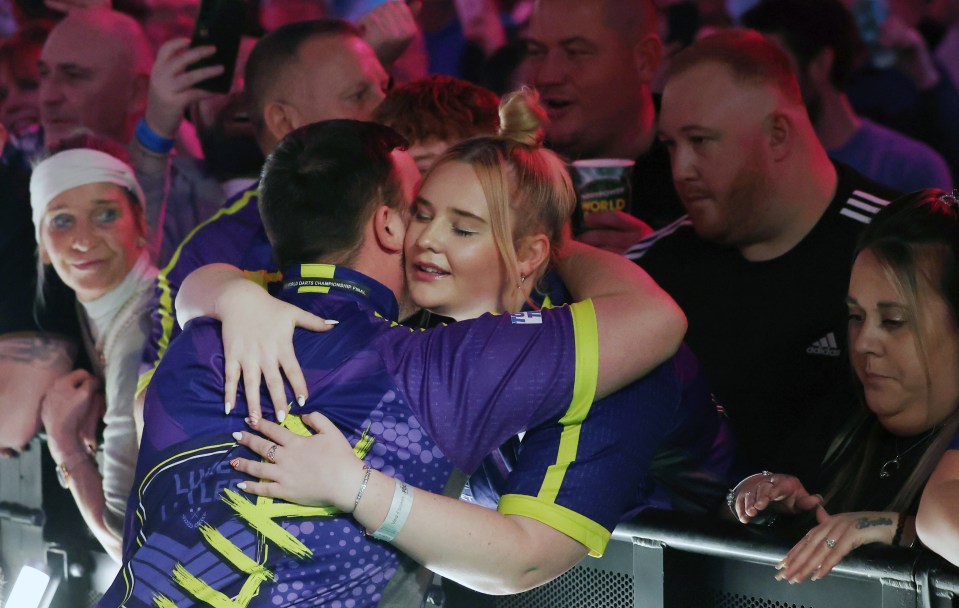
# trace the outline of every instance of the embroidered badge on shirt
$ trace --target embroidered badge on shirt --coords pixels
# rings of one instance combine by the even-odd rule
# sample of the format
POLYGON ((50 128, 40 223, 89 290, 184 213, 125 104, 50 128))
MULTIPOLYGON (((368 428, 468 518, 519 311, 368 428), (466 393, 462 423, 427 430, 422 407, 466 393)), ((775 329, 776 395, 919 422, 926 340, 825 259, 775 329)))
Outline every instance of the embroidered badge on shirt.
POLYGON ((528 312, 510 313, 510 320, 512 324, 542 324, 542 312, 538 311, 532 311, 528 312))

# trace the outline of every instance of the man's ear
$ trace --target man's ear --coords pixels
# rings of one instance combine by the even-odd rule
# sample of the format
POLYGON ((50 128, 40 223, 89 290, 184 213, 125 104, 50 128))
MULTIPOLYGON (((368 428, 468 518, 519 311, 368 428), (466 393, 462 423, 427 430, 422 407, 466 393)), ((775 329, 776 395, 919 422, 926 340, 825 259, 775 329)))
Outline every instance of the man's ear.
POLYGON ((296 128, 296 118, 294 114, 294 110, 289 106, 281 102, 273 101, 267 103, 263 111, 264 124, 275 140, 279 141, 289 133, 296 128))
POLYGON ((792 116, 787 113, 780 110, 773 110, 765 121, 764 127, 766 134, 768 143, 773 159, 777 161, 783 160, 789 155, 794 139, 795 127, 792 116))
POLYGON ((390 253, 402 253, 405 234, 405 220, 399 209, 392 208, 385 205, 380 205, 375 212, 372 221, 373 232, 378 244, 381 249, 390 253))
MULTIPOLYGON (((516 246, 518 269, 522 276, 531 276, 548 261, 550 254, 550 242, 547 236, 542 233, 521 237, 516 246)), ((516 281, 520 281, 522 277, 515 277, 516 281)))
POLYGON ((663 56, 663 47, 660 39, 657 34, 651 33, 645 36, 633 45, 633 56, 635 67, 642 81, 646 83, 652 82, 656 75, 663 56))

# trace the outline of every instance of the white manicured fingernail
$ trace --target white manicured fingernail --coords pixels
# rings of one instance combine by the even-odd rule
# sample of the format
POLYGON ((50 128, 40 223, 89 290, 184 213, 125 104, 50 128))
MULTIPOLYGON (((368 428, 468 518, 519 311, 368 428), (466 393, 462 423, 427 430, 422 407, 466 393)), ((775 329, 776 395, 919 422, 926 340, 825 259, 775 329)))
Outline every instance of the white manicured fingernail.
POLYGON ((282 423, 286 417, 287 413, 285 409, 282 409, 277 412, 277 419, 278 423, 282 423))
POLYGON ((235 440, 240 441, 242 438, 242 433, 240 432, 236 432, 232 433, 232 435, 235 440))
POLYGON ((225 411, 224 409, 226 416, 227 414, 228 416, 232 409, 232 404, 229 402, 225 402, 225 411))
POLYGON ((339 321, 330 319, 326 319, 328 320, 325 320, 325 324, 330 325, 336 325, 340 322, 339 321))
POLYGON ((246 489, 246 483, 244 482, 240 482, 237 484, 237 488, 238 488, 245 491, 246 489))
POLYGON ((305 404, 305 396, 301 395, 297 395, 297 402, 300 407, 304 406, 305 404))

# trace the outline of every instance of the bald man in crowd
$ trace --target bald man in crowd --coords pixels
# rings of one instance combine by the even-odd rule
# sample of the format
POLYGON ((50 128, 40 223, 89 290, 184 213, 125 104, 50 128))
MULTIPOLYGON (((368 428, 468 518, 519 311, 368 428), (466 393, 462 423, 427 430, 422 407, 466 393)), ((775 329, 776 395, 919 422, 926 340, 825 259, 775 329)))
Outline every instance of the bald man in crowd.
POLYGON ((764 469, 789 472, 811 484, 832 439, 856 407, 846 357, 846 297, 852 254, 859 232, 897 192, 871 182, 846 166, 830 161, 811 123, 788 57, 780 48, 757 32, 736 29, 702 39, 674 57, 667 74, 659 126, 660 138, 670 152, 673 179, 688 216, 655 234, 629 252, 680 305, 690 319, 686 340, 699 359, 738 436, 743 474, 764 469))
POLYGON ((94 8, 71 12, 53 28, 42 50, 39 62, 40 72, 39 96, 41 120, 48 146, 70 135, 79 129, 87 129, 98 135, 109 137, 125 144, 130 141, 135 125, 145 111, 149 77, 153 57, 149 42, 139 24, 130 16, 106 8, 94 8))
MULTIPOLYGON (((662 58, 662 45, 657 32, 657 15, 651 0, 599 0, 593 3, 574 0, 539 0, 534 7, 526 40, 527 56, 521 68, 523 81, 539 90, 550 121, 546 131, 547 142, 550 147, 570 159, 613 158, 636 160, 633 175, 633 215, 656 229, 681 216, 682 210, 670 180, 668 152, 656 139, 656 108, 650 86, 662 58)), ((637 241, 644 228, 624 214, 605 212, 588 214, 591 230, 582 236, 584 241, 622 251, 637 241)))

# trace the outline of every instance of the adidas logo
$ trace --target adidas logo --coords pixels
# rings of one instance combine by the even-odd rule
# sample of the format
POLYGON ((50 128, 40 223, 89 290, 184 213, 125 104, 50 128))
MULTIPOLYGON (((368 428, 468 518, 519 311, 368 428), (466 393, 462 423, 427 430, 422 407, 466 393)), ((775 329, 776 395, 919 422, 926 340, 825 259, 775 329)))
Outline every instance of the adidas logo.
POLYGON ((816 341, 806 349, 806 354, 819 355, 823 355, 833 357, 837 357, 841 355, 841 351, 838 347, 835 336, 833 332, 829 332, 826 336, 816 341))

